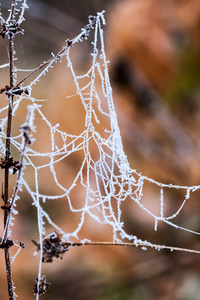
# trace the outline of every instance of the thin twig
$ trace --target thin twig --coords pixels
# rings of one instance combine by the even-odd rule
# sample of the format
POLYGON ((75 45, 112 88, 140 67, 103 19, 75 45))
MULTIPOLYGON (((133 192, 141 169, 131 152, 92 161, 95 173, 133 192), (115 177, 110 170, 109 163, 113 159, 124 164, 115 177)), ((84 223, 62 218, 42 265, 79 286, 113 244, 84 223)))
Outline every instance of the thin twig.
POLYGON ((161 245, 146 243, 139 244, 141 243, 122 243, 104 242, 79 242, 75 243, 63 243, 63 245, 68 246, 108 246, 115 246, 134 247, 138 247, 143 248, 143 246, 145 251, 146 249, 144 248, 152 248, 158 250, 166 250, 175 251, 186 252, 200 255, 200 250, 196 250, 185 248, 176 247, 170 246, 161 245))
MULTIPOLYGON (((14 97, 12 93, 11 93, 9 97, 8 117, 7 126, 6 150, 6 161, 8 162, 10 155, 10 142, 12 123, 12 117, 13 99, 14 97)), ((9 247, 5 247, 4 251, 5 257, 6 272, 9 298, 10 300, 14 300, 13 286, 11 268, 10 260, 9 247)), ((14 35, 10 32, 9 39, 9 43, 10 75, 10 86, 12 90, 14 83, 14 70, 13 72, 14 66, 14 35)), ((4 194, 4 204, 6 208, 9 204, 8 194, 9 192, 9 168, 7 165, 5 169, 4 194)), ((8 235, 8 227, 6 226, 9 214, 9 210, 5 208, 4 213, 4 221, 5 237, 3 241, 1 242, 6 242, 8 235)), ((10 18, 10 22, 14 21, 15 8, 16 2, 15 0, 12 0, 12 5, 10 18)))
POLYGON ((53 60, 57 59, 60 55, 64 53, 68 47, 64 47, 62 50, 57 53, 57 55, 52 57, 47 61, 41 64, 36 68, 33 70, 18 83, 17 84, 15 87, 15 89, 17 88, 29 78, 39 71, 40 70, 44 68, 46 66, 50 64, 53 60))
POLYGON ((76 43, 82 39, 87 37, 91 28, 92 28, 95 22, 96 18, 97 17, 90 16, 89 19, 90 23, 84 27, 84 28, 81 33, 71 40, 67 40, 66 42, 66 46, 63 47, 56 55, 52 56, 49 60, 44 62, 37 67, 33 70, 27 75, 19 82, 18 82, 14 88, 15 89, 17 88, 29 78, 39 71, 40 70, 44 68, 54 61, 55 61, 61 58, 61 57, 65 52, 67 49, 71 47, 76 43))
MULTIPOLYGON (((24 161, 25 154, 27 145, 30 144, 31 144, 31 140, 28 134, 30 130, 32 130, 31 126, 30 126, 32 115, 34 111, 34 106, 32 109, 32 106, 28 106, 28 110, 27 117, 26 121, 24 125, 20 126, 20 129, 23 133, 23 140, 21 150, 20 160, 18 163, 17 169, 15 170, 18 170, 16 183, 14 189, 12 196, 10 199, 9 204, 8 216, 7 219, 6 228, 5 232, 7 233, 9 228, 10 217, 12 212, 13 207, 15 203, 16 198, 19 190, 20 183, 24 161)), ((4 232, 4 240, 7 240, 7 236, 4 232)))

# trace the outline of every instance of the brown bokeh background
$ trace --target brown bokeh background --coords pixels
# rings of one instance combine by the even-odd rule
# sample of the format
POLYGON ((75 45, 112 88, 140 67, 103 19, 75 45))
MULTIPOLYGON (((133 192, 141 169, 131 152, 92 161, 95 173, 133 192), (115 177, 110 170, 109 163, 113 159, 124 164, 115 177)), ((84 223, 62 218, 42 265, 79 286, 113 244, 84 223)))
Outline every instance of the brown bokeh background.
MULTIPOLYGON (((106 49, 110 62, 109 67, 113 92, 124 148, 132 168, 145 175, 161 182, 185 185, 199 185, 200 140, 199 136, 200 94, 199 84, 200 76, 200 0, 130 0, 108 1, 76 0, 45 1, 27 1, 30 7, 26 14, 26 21, 23 25, 26 35, 18 37, 16 44, 18 60, 17 64, 25 68, 33 68, 51 56, 51 52, 57 53, 67 38, 73 38, 87 22, 87 17, 105 9, 107 25, 105 29, 106 49)), ((186 300, 199 299, 200 263, 199 256, 182 252, 157 251, 150 249, 146 251, 136 248, 105 246, 87 246, 70 249, 65 255, 62 261, 58 260, 51 264, 44 265, 43 271, 51 285, 43 299, 108 300, 170 300, 186 300)), ((28 196, 25 192, 18 204, 19 215, 13 228, 13 236, 25 243, 26 248, 20 252, 13 265, 13 275, 19 299, 34 299, 32 289, 37 273, 38 256, 32 257, 35 248, 30 239, 38 240, 37 231, 36 213, 28 196)), ((55 124, 59 122, 66 131, 76 131, 80 129, 79 121, 82 116, 82 110, 77 100, 64 110, 66 96, 74 93, 73 85, 62 64, 58 64, 38 86, 34 93, 37 98, 47 98, 51 101, 45 106, 45 112, 55 124)), ((199 237, 165 225, 160 225, 155 233, 153 220, 128 202, 124 208, 125 228, 128 232, 155 243, 196 249, 200 248, 199 237)), ((200 231, 200 218, 199 192, 196 191, 177 219, 178 225, 200 231)), ((86 71, 90 62, 88 52, 91 48, 89 39, 88 43, 72 49, 76 69, 81 72, 86 71)), ((184 196, 182 192, 170 190, 166 193, 165 209, 170 213, 179 207, 184 196)), ((110 231, 91 222, 85 228, 94 240, 109 240, 110 231)), ((47 209, 55 212, 55 219, 67 229, 74 220, 55 205, 50 203, 47 209)), ((147 185, 144 191, 144 202, 153 208, 159 200, 158 191, 153 186, 147 185)), ((73 160, 60 167, 60 174, 62 178, 73 176, 80 158, 75 156, 73 160)), ((5 281, 4 262, 1 256, 1 277, 0 299, 7 299, 5 281)), ((45 193, 50 187, 48 175, 44 175, 42 184, 45 193)), ((48 139, 41 138, 41 147, 48 147, 48 139)), ((2 11, 8 7, 10 3, 2 4, 2 11)), ((6 56, 6 51, 1 50, 1 57, 6 56)), ((2 88, 6 83, 6 79, 2 77, 2 88)), ((40 128, 40 133, 44 138, 45 134, 40 128)), ((81 192, 75 196, 81 198, 81 192)), ((1 41, 2 48, 6 41, 1 41)))

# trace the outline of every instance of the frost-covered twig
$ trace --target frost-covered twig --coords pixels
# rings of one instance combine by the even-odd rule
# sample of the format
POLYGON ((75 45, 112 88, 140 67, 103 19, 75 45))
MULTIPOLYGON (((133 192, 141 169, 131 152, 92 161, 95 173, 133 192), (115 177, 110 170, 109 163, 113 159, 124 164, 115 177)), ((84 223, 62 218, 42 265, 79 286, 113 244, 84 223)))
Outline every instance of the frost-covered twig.
POLYGON ((29 134, 30 131, 34 131, 33 121, 34 117, 34 109, 35 109, 34 105, 30 105, 26 108, 28 109, 26 121, 22 126, 21 124, 20 128, 19 128, 22 133, 23 140, 22 141, 21 152, 20 161, 13 162, 13 173, 17 172, 17 178, 12 197, 9 200, 8 206, 4 208, 9 211, 8 212, 8 213, 6 225, 2 239, 5 243, 8 239, 9 233, 9 226, 11 215, 12 214, 16 214, 17 212, 14 208, 16 200, 17 200, 17 195, 20 188, 22 173, 22 171, 24 167, 24 159, 27 146, 31 144, 32 140, 29 134))
MULTIPOLYGON (((71 40, 67 40, 66 42, 66 46, 63 47, 57 54, 52 56, 49 60, 44 62, 34 69, 19 82, 16 84, 15 88, 18 88, 22 84, 29 78, 39 71, 45 68, 45 66, 47 70, 50 66, 51 65, 58 60, 60 60, 65 53, 67 49, 71 47, 76 43, 81 40, 87 37, 96 20, 96 17, 92 16, 89 16, 89 24, 86 25, 82 30, 82 32, 73 39, 71 40)), ((34 82, 38 80, 36 78, 36 80, 34 82)), ((31 86, 33 84, 32 82, 31 86)))
MULTIPOLYGON (((14 39, 16 34, 22 31, 19 25, 16 21, 16 10, 17 0, 12 0, 11 8, 9 16, 6 22, 1 17, 1 22, 2 30, 0 34, 3 38, 6 36, 8 37, 9 47, 8 45, 9 53, 10 87, 9 85, 10 92, 6 94, 9 100, 8 111, 7 123, 6 144, 6 148, 5 155, 3 163, 3 168, 5 169, 4 182, 4 192, 2 197, 4 202, 2 208, 4 211, 4 235, 1 241, 1 248, 4 248, 7 280, 8 288, 9 300, 14 300, 15 298, 13 283, 12 278, 10 258, 9 249, 13 242, 8 240, 8 222, 9 224, 11 206, 9 196, 9 169, 14 162, 11 156, 11 135, 13 112, 13 105, 14 95, 12 92, 15 82, 16 76, 15 72, 14 59, 15 52, 14 45, 14 39)), ((25 7, 23 4, 20 18, 20 24, 22 21, 25 7)), ((23 3, 27 2, 24 0, 23 3)))

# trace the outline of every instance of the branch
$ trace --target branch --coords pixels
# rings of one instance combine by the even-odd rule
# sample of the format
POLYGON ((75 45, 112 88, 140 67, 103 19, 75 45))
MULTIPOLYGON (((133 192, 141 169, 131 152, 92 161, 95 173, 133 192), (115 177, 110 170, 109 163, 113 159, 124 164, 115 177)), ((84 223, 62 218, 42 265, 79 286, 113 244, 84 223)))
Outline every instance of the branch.
MULTIPOLYGON (((11 268, 9 250, 9 246, 4 249, 6 269, 9 299, 14 300, 13 286, 11 268)), ((14 96, 11 94, 9 98, 8 118, 7 125, 6 151, 6 161, 8 161, 10 156, 10 139, 11 135, 12 119, 12 114, 13 100, 14 96)), ((14 70, 14 36, 15 35, 10 32, 9 37, 9 47, 10 69, 10 85, 11 89, 13 87, 14 79, 14 73, 13 68, 14 70)), ((5 170, 4 193, 5 191, 4 198, 4 206, 8 206, 9 202, 8 198, 9 186, 9 169, 8 166, 5 170)), ((15 0, 12 0, 12 7, 11 11, 10 20, 11 24, 14 20, 15 6, 16 5, 15 0)), ((7 231, 6 226, 8 218, 8 214, 9 214, 8 210, 4 210, 4 227, 6 231, 7 231)), ((2 241, 2 245, 5 241, 6 242, 3 238, 2 241)))
POLYGON ((76 243, 64 242, 62 240, 63 236, 64 235, 58 232, 54 232, 42 240, 42 244, 33 240, 32 241, 37 248, 37 251, 40 251, 42 246, 42 262, 44 263, 48 263, 53 262, 53 258, 62 258, 65 252, 67 252, 71 247, 80 246, 110 246, 133 247, 139 247, 144 250, 147 250, 147 248, 152 248, 158 250, 163 250, 177 251, 190 253, 195 254, 200 254, 200 251, 191 249, 169 246, 153 244, 147 242, 139 243, 125 243, 103 242, 74 242, 76 243))
POLYGON ((139 247, 143 248, 143 246, 145 251, 146 249, 144 248, 152 248, 158 250, 163 250, 178 251, 191 253, 200 255, 200 250, 196 250, 184 248, 182 248, 170 246, 161 245, 145 243, 139 244, 141 243, 122 243, 104 242, 81 242, 79 243, 63 243, 63 245, 65 245, 69 247, 72 246, 112 246, 135 247, 139 247))
POLYGON ((19 82, 17 84, 15 87, 15 89, 17 88, 29 78, 42 69, 49 66, 49 65, 58 60, 65 54, 66 50, 74 45, 74 44, 83 39, 86 39, 89 34, 90 30, 92 29, 94 24, 96 20, 96 17, 94 16, 89 16, 89 22, 82 30, 82 32, 73 39, 71 40, 66 40, 66 46, 61 49, 56 55, 52 57, 47 61, 43 62, 43 63, 33 70, 19 82))

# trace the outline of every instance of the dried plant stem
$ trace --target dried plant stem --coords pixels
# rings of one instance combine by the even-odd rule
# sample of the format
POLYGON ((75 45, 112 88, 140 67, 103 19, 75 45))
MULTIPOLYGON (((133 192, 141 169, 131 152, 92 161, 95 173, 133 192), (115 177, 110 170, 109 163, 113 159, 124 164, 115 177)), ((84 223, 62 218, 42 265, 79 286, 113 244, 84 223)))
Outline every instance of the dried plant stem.
POLYGON ((141 244, 137 243, 122 243, 104 242, 86 242, 84 243, 79 242, 75 243, 65 243, 62 245, 69 246, 91 246, 118 246, 131 247, 150 248, 164 250, 177 251, 191 253, 200 255, 200 251, 186 248, 175 247, 171 246, 160 245, 147 243, 146 244, 144 243, 141 244))
MULTIPOLYGON (((6 248, 4 249, 5 253, 5 257, 6 269, 8 288, 9 294, 9 299, 14 299, 13 296, 12 278, 10 262, 9 249, 10 248, 6 248)), ((8 161, 10 154, 10 138, 11 134, 12 114, 12 110, 13 96, 10 96, 9 102, 10 101, 9 105, 8 120, 7 134, 6 147, 6 161, 8 161)), ((9 188, 9 168, 7 167, 5 168, 4 187, 4 203, 5 207, 9 206, 8 196, 9 188)), ((9 210, 5 209, 4 210, 4 229, 5 231, 4 242, 6 242, 8 235, 8 231, 7 222, 9 214, 9 210)))
POLYGON ((52 56, 49 60, 44 62, 34 69, 19 82, 18 82, 14 88, 16 89, 22 84, 29 78, 33 76, 34 74, 48 66, 53 62, 60 59, 62 55, 66 52, 67 49, 71 47, 80 40, 85 38, 88 34, 88 33, 93 26, 95 22, 96 18, 94 17, 93 16, 89 24, 85 26, 81 33, 75 38, 72 40, 67 40, 66 42, 66 46, 63 47, 56 55, 52 56))
MULTIPOLYGON (((10 157, 10 142, 12 123, 13 98, 14 98, 13 94, 11 93, 9 97, 8 117, 7 124, 7 128, 6 149, 6 161, 7 163, 10 157)), ((5 247, 4 251, 5 257, 6 272, 8 289, 9 298, 10 300, 14 300, 13 284, 12 277, 11 266, 10 261, 9 246, 5 247)), ((12 89, 14 85, 14 71, 13 73, 14 65, 14 35, 10 33, 9 40, 9 48, 10 70, 10 88, 12 89)), ((4 205, 5 207, 9 207, 9 169, 8 164, 5 169, 4 186, 4 205)), ((9 209, 4 209, 4 229, 5 231, 3 244, 4 242, 6 246, 7 237, 8 239, 8 229, 7 222, 9 215, 9 209)), ((11 23, 14 19, 15 5, 15 0, 12 0, 11 21, 11 23)))

